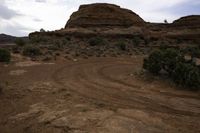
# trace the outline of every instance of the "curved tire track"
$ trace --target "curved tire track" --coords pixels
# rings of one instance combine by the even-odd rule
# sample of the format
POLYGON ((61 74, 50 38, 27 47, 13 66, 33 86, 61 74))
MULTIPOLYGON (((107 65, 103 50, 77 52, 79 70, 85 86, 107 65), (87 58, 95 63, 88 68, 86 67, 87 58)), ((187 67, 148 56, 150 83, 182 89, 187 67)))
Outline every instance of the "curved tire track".
MULTIPOLYGON (((175 95, 167 93, 165 94, 157 92, 150 92, 153 94, 148 94, 149 92, 145 92, 144 90, 140 90, 141 86, 134 83, 128 83, 116 77, 117 78, 111 77, 113 76, 108 74, 111 73, 112 75, 112 70, 123 69, 134 69, 136 63, 131 62, 124 62, 120 60, 115 61, 111 60, 107 61, 99 61, 80 63, 75 63, 66 65, 59 69, 53 74, 53 78, 55 82, 70 89, 72 91, 86 98, 91 100, 104 102, 112 106, 122 107, 127 108, 136 108, 165 113, 177 115, 200 116, 200 111, 199 113, 185 110, 176 109, 168 105, 167 102, 159 101, 157 99, 149 98, 153 95, 158 95, 162 97, 167 100, 168 97, 179 97, 183 98, 184 96, 180 95, 175 95), (110 72, 108 73, 105 72, 110 70, 110 72)), ((186 98, 194 98, 196 97, 184 97, 186 98)))

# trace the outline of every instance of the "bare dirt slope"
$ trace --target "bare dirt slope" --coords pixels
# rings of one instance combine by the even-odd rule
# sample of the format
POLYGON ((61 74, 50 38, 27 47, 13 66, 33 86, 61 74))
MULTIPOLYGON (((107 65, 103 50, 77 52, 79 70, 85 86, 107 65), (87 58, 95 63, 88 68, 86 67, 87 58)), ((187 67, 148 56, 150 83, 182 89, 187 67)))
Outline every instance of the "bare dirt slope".
POLYGON ((5 133, 89 133, 133 133, 137 132, 142 133, 175 133, 179 132, 188 133, 196 133, 200 132, 200 101, 199 92, 194 92, 179 90, 169 82, 165 82, 155 77, 144 78, 140 73, 142 62, 142 57, 136 56, 132 58, 95 58, 86 60, 62 61, 58 61, 53 63, 25 62, 17 62, 6 66, 1 63, 0 78, 4 88, 3 92, 0 96, 0 132, 5 133))

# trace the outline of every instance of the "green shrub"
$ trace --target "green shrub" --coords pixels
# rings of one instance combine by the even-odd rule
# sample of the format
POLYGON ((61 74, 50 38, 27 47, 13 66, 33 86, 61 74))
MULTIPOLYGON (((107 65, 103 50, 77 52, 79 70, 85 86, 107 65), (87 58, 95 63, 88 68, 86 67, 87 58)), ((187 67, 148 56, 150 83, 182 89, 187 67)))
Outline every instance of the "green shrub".
POLYGON ((132 40, 133 45, 137 47, 137 45, 138 47, 141 42, 141 38, 136 36, 136 38, 135 36, 132 40))
POLYGON ((25 47, 24 47, 23 51, 23 55, 31 57, 37 56, 41 55, 41 52, 39 48, 35 46, 30 45, 25 47))
POLYGON ((196 47, 185 47, 187 48, 183 49, 184 54, 188 54, 192 56, 192 58, 196 58, 194 57, 200 58, 200 48, 196 47))
POLYGON ((57 42, 53 45, 56 47, 58 48, 56 49, 63 49, 65 44, 66 43, 61 42, 63 43, 59 42, 57 42))
POLYGON ((0 84, 0 95, 2 93, 3 89, 3 88, 0 84))
POLYGON ((71 41, 71 38, 67 36, 65 38, 66 41, 71 41))
POLYGON ((127 50, 126 43, 122 41, 121 41, 117 43, 117 46, 119 49, 124 51, 127 50))
POLYGON ((42 28, 41 27, 40 32, 47 32, 42 28))
POLYGON ((161 50, 163 51, 162 61, 162 65, 163 69, 171 75, 176 66, 176 63, 181 62, 185 61, 184 60, 182 54, 179 52, 180 51, 175 49, 169 48, 165 50, 161 50))
POLYGON ((17 38, 15 41, 15 43, 16 45, 21 47, 25 45, 26 44, 24 40, 21 38, 17 38))
POLYGON ((144 60, 143 68, 154 74, 160 74, 158 73, 162 70, 165 70, 168 74, 171 79, 173 79, 174 82, 180 85, 192 88, 192 89, 197 88, 197 90, 200 86, 200 68, 196 64, 192 62, 188 62, 184 59, 183 55, 184 55, 182 51, 176 49, 168 48, 169 49, 164 49, 155 51, 149 55, 149 57, 145 59, 144 60))
POLYGON ((30 42, 34 44, 42 43, 43 42, 47 42, 49 39, 44 36, 40 36, 42 35, 38 36, 35 36, 31 38, 30 37, 30 42))
POLYGON ((8 62, 6 63, 10 62, 11 56, 10 52, 8 50, 4 49, 0 49, 0 62, 8 62))
POLYGON ((173 80, 178 84, 192 88, 196 88, 200 87, 200 73, 198 67, 195 66, 187 63, 179 63, 177 64, 172 76, 173 80))
POLYGON ((96 37, 89 39, 89 41, 88 41, 90 45, 91 46, 104 45, 105 45, 106 41, 105 43, 105 40, 99 37, 96 37))
POLYGON ((16 45, 12 47, 12 52, 15 53, 20 53, 20 49, 19 46, 16 45))
POLYGON ((162 67, 162 58, 163 54, 162 52, 157 50, 157 51, 152 52, 148 58, 144 59, 144 61, 143 68, 151 72, 152 73, 157 74, 161 71, 162 67))
POLYGON ((59 50, 63 50, 65 45, 65 42, 64 41, 60 42, 59 41, 55 41, 55 42, 47 48, 50 50, 56 51, 59 50))

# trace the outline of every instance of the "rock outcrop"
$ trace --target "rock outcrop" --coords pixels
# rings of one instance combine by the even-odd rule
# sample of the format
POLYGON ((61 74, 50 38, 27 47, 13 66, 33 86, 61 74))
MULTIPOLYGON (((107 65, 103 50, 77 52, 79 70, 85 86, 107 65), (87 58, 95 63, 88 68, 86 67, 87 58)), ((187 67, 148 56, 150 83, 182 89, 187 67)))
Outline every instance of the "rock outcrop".
POLYGON ((92 27, 124 27, 139 26, 143 26, 145 23, 143 19, 139 16, 130 10, 126 9, 120 8, 120 6, 115 5, 111 4, 99 3, 95 3, 97 4, 81 5, 78 11, 73 13, 70 18, 65 27, 66 28, 70 28, 85 27, 83 28, 92 27))

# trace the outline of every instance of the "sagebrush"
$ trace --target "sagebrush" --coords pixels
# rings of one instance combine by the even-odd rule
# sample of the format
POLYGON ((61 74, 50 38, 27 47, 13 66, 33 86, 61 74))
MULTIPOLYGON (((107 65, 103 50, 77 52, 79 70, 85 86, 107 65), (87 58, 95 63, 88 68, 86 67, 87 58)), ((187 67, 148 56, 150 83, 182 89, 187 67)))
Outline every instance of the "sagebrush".
POLYGON ((6 63, 10 62, 11 58, 11 55, 9 51, 5 49, 0 49, 0 62, 8 62, 6 63))
POLYGON ((153 52, 146 58, 144 59, 143 68, 154 74, 160 74, 160 73, 162 70, 166 72, 171 79, 176 83, 183 86, 189 87, 193 89, 198 89, 200 86, 200 68, 193 59, 199 57, 199 54, 196 54, 199 52, 195 52, 199 50, 194 50, 194 52, 189 51, 186 49, 182 50, 178 49, 168 48, 166 49, 160 49, 153 52), (189 60, 189 61, 185 59, 185 54, 187 54, 188 56, 189 52, 191 56, 191 60, 189 60))

